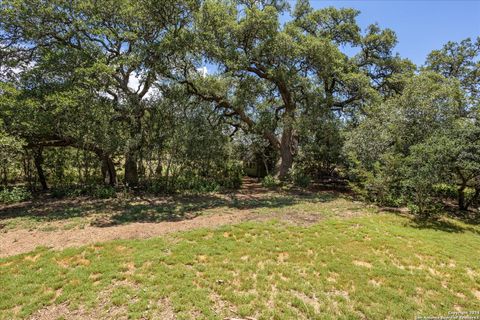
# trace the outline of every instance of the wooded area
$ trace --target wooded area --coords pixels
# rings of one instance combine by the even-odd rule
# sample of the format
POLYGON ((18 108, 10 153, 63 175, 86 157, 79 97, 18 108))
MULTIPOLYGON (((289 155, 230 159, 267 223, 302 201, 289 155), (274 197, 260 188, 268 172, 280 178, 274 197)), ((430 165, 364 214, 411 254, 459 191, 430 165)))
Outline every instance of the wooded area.
POLYGON ((358 10, 333 8, 313 9, 307 0, 300 0, 292 7, 282 0, 165 0, 39 1, 1 0, 0 7, 0 158, 2 188, 0 201, 13 203, 49 189, 54 196, 87 194, 110 198, 117 190, 130 189, 159 194, 192 190, 200 192, 239 188, 247 165, 258 167, 266 187, 290 184, 306 187, 310 182, 327 179, 346 179, 358 196, 385 206, 408 206, 413 213, 429 214, 446 204, 456 203, 461 210, 478 207, 480 191, 480 38, 448 43, 429 54, 424 65, 417 66, 393 52, 397 42, 395 32, 374 24, 362 31, 357 22, 358 10))

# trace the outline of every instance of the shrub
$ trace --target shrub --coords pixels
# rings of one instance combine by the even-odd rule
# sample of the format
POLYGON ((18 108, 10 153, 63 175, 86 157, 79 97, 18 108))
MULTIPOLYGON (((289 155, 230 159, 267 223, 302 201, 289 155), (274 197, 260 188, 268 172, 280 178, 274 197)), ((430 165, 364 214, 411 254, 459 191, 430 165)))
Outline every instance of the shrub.
POLYGON ((302 174, 297 176, 293 179, 293 183, 297 186, 304 188, 306 188, 310 185, 311 181, 311 178, 307 175, 302 174))
POLYGON ((242 164, 239 162, 230 162, 229 164, 228 162, 224 172, 224 176, 221 178, 219 182, 221 186, 230 189, 237 189, 241 187, 243 174, 244 174, 242 164))
POLYGON ((103 199, 112 198, 116 197, 116 189, 110 186, 96 185, 85 185, 83 186, 69 185, 67 186, 60 186, 56 187, 51 190, 51 196, 58 198, 68 197, 89 196, 95 198, 103 199))
POLYGON ((145 183, 145 189, 147 193, 156 194, 161 194, 166 192, 166 182, 164 179, 158 178, 157 179, 153 179, 145 183))
POLYGON ((297 166, 295 166, 290 170, 289 175, 291 180, 294 185, 300 187, 305 188, 309 186, 311 182, 311 179, 309 175, 304 172, 306 171, 297 166))
POLYGON ((262 186, 266 188, 274 188, 280 185, 280 181, 275 177, 271 175, 268 175, 264 177, 262 181, 262 186))
POLYGON ((390 155, 385 155, 382 160, 374 163, 371 169, 367 169, 353 156, 350 157, 349 179, 349 184, 353 191, 363 200, 377 203, 381 205, 397 207, 405 204, 406 202, 402 194, 401 179, 399 171, 400 162, 394 157, 390 155))
MULTIPOLYGON (((356 186, 367 199, 385 204, 394 202, 409 204, 413 212, 423 215, 434 213, 439 206, 437 184, 457 185, 459 209, 467 209, 475 200, 475 196, 466 197, 467 187, 476 188, 475 178, 480 174, 480 142, 478 138, 480 130, 477 123, 465 115, 460 97, 461 93, 458 84, 431 72, 423 72, 406 82, 402 95, 393 96, 378 105, 374 104, 368 107, 367 114, 353 130, 347 133, 345 151, 358 159, 354 165, 351 174, 358 177, 354 182, 356 186)), ((444 189, 439 191, 451 194, 453 190, 444 189)))
POLYGON ((188 191, 199 193, 217 192, 220 188, 237 189, 242 185, 243 169, 241 163, 232 161, 216 170, 215 169, 205 170, 205 168, 195 168, 193 167, 185 168, 177 174, 168 178, 164 177, 155 181, 147 185, 147 190, 154 193, 164 192, 169 193, 188 191))
POLYGON ((192 174, 185 173, 177 177, 172 181, 168 191, 170 192, 187 191, 191 191, 199 193, 205 193, 218 191, 220 185, 215 181, 213 179, 199 176, 192 173, 192 174))
POLYGON ((102 199, 115 198, 116 196, 116 189, 110 186, 96 186, 89 192, 91 193, 87 195, 93 196, 93 197, 102 199))
POLYGON ((20 187, 15 187, 11 188, 5 188, 1 190, 0 191, 0 203, 4 203, 6 204, 19 202, 24 201, 31 199, 32 195, 31 194, 26 188, 20 187))
POLYGON ((443 183, 439 183, 432 186, 435 194, 436 195, 440 197, 445 198, 456 199, 458 196, 458 188, 456 185, 452 184, 443 183))
POLYGON ((56 186, 50 190, 50 193, 52 197, 56 198, 71 197, 79 195, 74 193, 76 193, 76 189, 71 187, 72 186, 56 186))

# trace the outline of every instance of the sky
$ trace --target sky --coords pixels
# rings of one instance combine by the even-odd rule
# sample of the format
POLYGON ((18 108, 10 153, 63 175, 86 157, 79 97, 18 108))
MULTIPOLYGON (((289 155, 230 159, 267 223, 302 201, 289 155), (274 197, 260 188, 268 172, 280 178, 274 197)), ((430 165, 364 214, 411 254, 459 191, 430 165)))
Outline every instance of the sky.
MULTIPOLYGON (((310 0, 312 7, 317 8, 332 6, 340 8, 345 7, 354 8, 361 11, 357 20, 362 29, 370 24, 377 23, 383 28, 389 28, 396 32, 398 40, 395 50, 403 57, 408 58, 417 65, 422 65, 425 61, 426 57, 432 50, 440 48, 449 41, 457 42, 469 37, 473 39, 480 36, 480 0, 461 1, 447 0, 340 0, 336 1, 310 0)), ((295 1, 290 1, 293 6, 295 1)))

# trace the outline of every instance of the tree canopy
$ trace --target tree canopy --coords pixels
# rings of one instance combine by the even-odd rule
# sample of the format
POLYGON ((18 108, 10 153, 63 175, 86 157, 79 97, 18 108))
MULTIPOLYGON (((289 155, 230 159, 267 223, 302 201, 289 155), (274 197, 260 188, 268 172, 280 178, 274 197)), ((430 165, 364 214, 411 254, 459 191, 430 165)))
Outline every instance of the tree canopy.
POLYGON ((242 167, 256 164, 283 181, 308 181, 325 177, 348 178, 359 193, 372 200, 399 205, 413 203, 421 211, 427 211, 431 202, 436 202, 440 186, 453 186, 461 210, 472 206, 479 197, 478 140, 480 85, 480 39, 466 39, 458 43, 450 42, 428 54, 425 65, 418 67, 395 52, 397 39, 394 31, 373 23, 362 30, 357 21, 359 11, 348 8, 313 8, 308 0, 299 0, 292 6, 286 1, 202 0, 130 1, 3 0, 0 4, 0 156, 5 160, 2 170, 3 185, 26 183, 34 190, 38 184, 45 190, 52 184, 106 184, 168 192, 192 188, 211 190, 221 187, 236 187, 241 183, 242 167))

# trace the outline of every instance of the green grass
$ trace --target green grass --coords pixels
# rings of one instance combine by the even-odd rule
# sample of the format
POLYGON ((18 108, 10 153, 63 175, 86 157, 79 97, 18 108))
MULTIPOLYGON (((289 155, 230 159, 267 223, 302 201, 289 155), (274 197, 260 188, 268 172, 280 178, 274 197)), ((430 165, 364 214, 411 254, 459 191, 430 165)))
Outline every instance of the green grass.
MULTIPOLYGON (((107 315, 128 315, 131 319, 150 318, 165 319, 174 314, 180 319, 222 319, 226 317, 268 319, 411 319, 419 315, 439 316, 460 310, 469 311, 480 310, 480 227, 446 219, 430 224, 418 224, 400 215, 372 214, 345 218, 330 217, 307 227, 290 225, 277 221, 244 223, 212 230, 203 229, 147 240, 114 241, 56 252, 40 248, 29 254, 0 259, 0 319, 26 318, 42 308, 79 314, 84 318, 101 318, 107 315)), ((328 202, 295 203, 271 210, 282 210, 286 213, 301 210, 306 212, 321 211, 334 214, 336 201, 354 209, 359 205, 345 200, 336 200, 328 202)), ((57 312, 56 316, 69 317, 57 312)))

